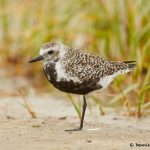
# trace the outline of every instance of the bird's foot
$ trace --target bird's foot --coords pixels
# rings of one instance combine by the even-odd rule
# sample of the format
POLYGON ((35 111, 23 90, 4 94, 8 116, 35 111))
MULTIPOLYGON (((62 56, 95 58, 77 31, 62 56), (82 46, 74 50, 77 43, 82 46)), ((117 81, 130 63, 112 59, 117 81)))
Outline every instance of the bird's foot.
POLYGON ((78 128, 65 130, 66 132, 77 131, 81 131, 83 129, 80 127, 78 128))

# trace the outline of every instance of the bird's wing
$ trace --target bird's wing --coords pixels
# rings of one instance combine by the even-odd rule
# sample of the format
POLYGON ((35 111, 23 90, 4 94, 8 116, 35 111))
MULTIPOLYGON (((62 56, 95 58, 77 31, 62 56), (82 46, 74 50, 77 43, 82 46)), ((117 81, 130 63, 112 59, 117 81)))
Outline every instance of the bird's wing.
POLYGON ((84 51, 80 50, 77 50, 72 52, 70 56, 68 53, 68 56, 65 62, 65 69, 66 71, 70 76, 78 78, 79 80, 86 81, 84 80, 90 81, 100 79, 116 73, 120 74, 128 72, 133 70, 135 66, 135 62, 133 61, 119 62, 105 60, 104 58, 100 57, 84 51), (121 72, 118 72, 119 71, 121 72))
POLYGON ((65 68, 66 72, 69 76, 76 77, 80 80, 83 81, 90 81, 94 80, 94 81, 98 79, 99 78, 103 75, 104 67, 105 60, 102 58, 98 56, 93 55, 93 54, 85 52, 80 50, 81 51, 76 51, 67 57, 63 63, 63 64, 65 68))

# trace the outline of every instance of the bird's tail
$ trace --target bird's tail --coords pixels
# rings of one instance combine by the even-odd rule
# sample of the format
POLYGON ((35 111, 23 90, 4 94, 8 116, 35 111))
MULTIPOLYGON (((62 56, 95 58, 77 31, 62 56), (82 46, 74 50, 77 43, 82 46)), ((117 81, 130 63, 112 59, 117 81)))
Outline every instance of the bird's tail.
POLYGON ((132 70, 134 70, 136 67, 136 61, 124 61, 123 63, 127 64, 129 69, 132 70))
POLYGON ((126 61, 122 62, 118 61, 111 61, 110 64, 111 62, 112 66, 115 66, 115 71, 112 73, 116 73, 116 75, 124 74, 130 72, 134 71, 134 70, 136 67, 136 61, 126 61))

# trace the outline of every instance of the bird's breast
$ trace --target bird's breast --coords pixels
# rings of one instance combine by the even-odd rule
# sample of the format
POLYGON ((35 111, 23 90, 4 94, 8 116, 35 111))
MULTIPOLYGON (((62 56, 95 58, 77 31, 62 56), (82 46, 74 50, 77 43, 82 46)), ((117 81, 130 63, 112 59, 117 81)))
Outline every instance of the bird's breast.
POLYGON ((97 85, 98 80, 92 81, 88 80, 87 82, 86 80, 81 82, 82 81, 78 82, 73 80, 74 79, 68 78, 69 79, 64 78, 63 73, 60 75, 58 71, 55 69, 58 67, 54 66, 57 64, 52 64, 54 65, 45 66, 44 68, 44 72, 46 77, 51 84, 55 87, 60 90, 68 93, 79 94, 83 95, 87 94, 92 91, 98 89, 103 88, 99 85, 97 85), (59 77, 62 76, 61 78, 59 77))
POLYGON ((57 73, 55 69, 55 64, 48 64, 50 65, 45 65, 44 68, 44 73, 46 77, 48 80, 49 81, 52 83, 57 80, 57 73))

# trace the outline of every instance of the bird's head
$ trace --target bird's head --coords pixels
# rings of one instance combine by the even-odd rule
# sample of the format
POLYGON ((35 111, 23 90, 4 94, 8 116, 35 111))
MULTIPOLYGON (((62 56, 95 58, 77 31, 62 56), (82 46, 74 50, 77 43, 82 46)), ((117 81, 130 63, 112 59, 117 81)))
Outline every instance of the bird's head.
POLYGON ((46 63, 48 62, 51 63, 56 62, 60 59, 63 58, 66 53, 67 49, 67 46, 61 43, 57 42, 50 42, 43 44, 39 52, 39 56, 30 60, 29 63, 37 62, 38 61, 42 61, 46 63))

